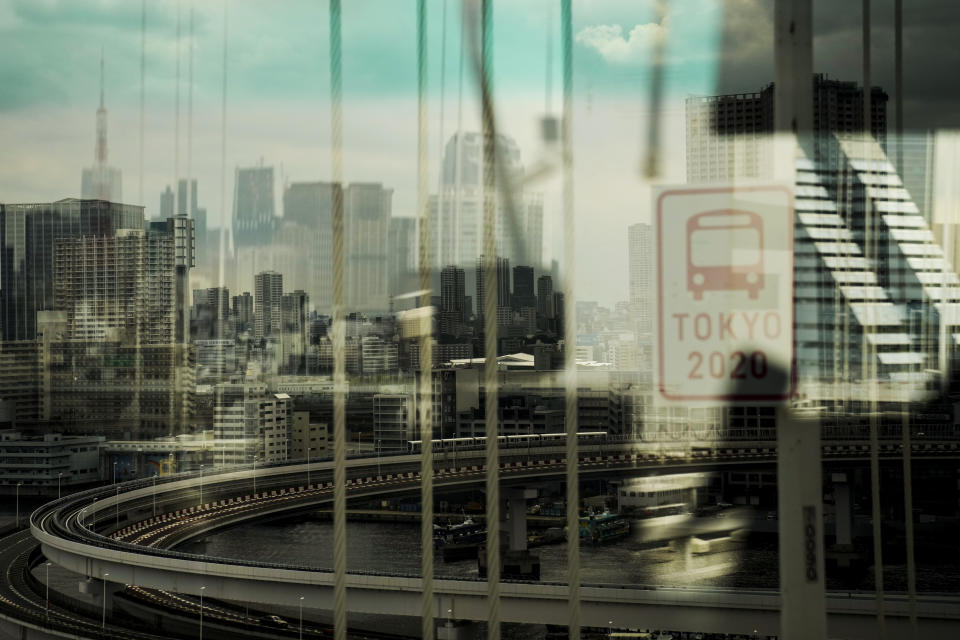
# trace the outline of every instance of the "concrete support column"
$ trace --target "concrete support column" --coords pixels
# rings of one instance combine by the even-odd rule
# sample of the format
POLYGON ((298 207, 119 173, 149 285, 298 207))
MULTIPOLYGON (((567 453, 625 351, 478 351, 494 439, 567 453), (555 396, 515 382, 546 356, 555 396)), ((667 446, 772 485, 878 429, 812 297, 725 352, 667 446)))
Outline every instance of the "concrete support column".
MULTIPOLYGON (((505 494, 509 504, 509 527, 508 531, 509 549, 513 551, 525 551, 527 547, 527 500, 536 498, 536 490, 519 487, 507 489, 505 494)), ((502 509, 500 513, 505 513, 508 509, 502 509)))

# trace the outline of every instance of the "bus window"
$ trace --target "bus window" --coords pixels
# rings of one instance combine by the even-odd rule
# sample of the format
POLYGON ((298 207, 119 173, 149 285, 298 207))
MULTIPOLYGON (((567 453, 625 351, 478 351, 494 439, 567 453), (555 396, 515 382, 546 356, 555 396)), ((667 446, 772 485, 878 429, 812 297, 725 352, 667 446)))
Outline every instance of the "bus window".
POLYGON ((696 300, 702 299, 704 291, 719 290, 746 290, 751 299, 756 299, 764 285, 762 250, 763 225, 761 217, 753 212, 725 209, 701 213, 690 218, 687 223, 687 285, 696 300))

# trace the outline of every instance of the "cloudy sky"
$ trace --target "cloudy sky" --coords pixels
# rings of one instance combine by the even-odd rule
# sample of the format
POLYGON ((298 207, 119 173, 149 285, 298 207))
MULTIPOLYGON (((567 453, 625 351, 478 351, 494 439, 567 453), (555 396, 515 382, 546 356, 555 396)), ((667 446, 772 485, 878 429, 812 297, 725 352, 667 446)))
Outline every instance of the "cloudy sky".
MULTIPOLYGON (((217 1, 146 2, 145 157, 141 197, 139 163, 141 4, 133 0, 0 0, 0 201, 47 201, 79 194, 81 168, 93 162, 101 48, 105 54, 110 163, 123 169, 125 202, 145 204, 149 216, 157 214, 161 189, 189 173, 199 180, 199 204, 208 208, 210 224, 218 224, 225 204, 221 192, 221 94, 223 87, 223 4, 217 1), (180 154, 175 161, 176 87, 178 6, 180 13, 180 154), (189 47, 194 47, 192 136, 188 136, 189 47), (189 39, 191 7, 194 37, 189 39)), ((660 19, 651 0, 574 0, 574 113, 579 297, 609 304, 627 297, 626 225, 649 220, 650 184, 640 176, 649 103, 651 41, 661 35, 667 39, 666 100, 661 116, 664 183, 683 181, 682 99, 689 95, 756 90, 772 80, 772 0, 669 0, 669 17, 660 19)), ((328 3, 316 0, 232 0, 228 3, 226 209, 231 205, 234 167, 262 163, 276 167, 279 212, 280 181, 329 180, 328 3)), ((348 181, 380 181, 394 189, 394 215, 416 214, 416 95, 415 2, 411 0, 345 0, 343 9, 345 176, 348 181)), ((548 111, 560 114, 559 1, 513 0, 494 3, 494 88, 500 128, 518 141, 528 167, 545 156, 537 121, 548 111)), ((951 45, 957 23, 947 2, 905 2, 907 126, 947 126, 957 115, 955 89, 926 62, 935 56, 941 69, 958 69, 958 48, 951 45)), ((460 1, 428 0, 428 83, 431 183, 435 185, 441 142, 457 129, 478 130, 478 103, 469 59, 460 80, 460 1)), ((860 4, 816 1, 816 69, 844 79, 860 78, 860 4)), ((892 0, 874 1, 874 79, 886 87, 892 86, 892 0)), ((546 193, 546 254, 560 257, 558 181, 555 175, 531 187, 546 193)))

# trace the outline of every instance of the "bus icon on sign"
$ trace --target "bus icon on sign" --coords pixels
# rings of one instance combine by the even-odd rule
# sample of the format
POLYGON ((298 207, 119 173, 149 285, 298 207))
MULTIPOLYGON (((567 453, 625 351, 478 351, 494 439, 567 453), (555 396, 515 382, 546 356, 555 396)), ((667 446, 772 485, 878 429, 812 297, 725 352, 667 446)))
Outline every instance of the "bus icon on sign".
POLYGON ((764 285, 763 260, 763 219, 754 212, 732 209, 718 209, 697 214, 689 218, 686 225, 687 261, 687 289, 692 293, 695 300, 702 300, 704 291, 746 291, 751 299, 756 299, 764 285))

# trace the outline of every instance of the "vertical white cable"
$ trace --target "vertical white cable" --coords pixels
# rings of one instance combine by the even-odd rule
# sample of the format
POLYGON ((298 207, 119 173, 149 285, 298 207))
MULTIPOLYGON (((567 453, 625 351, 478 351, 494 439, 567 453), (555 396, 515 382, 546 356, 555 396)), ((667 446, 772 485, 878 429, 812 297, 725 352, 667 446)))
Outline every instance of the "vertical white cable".
MULTIPOLYGON (((421 637, 427 639, 434 638, 434 620, 435 616, 433 593, 434 552, 433 545, 433 468, 432 435, 433 421, 432 400, 432 315, 429 324, 422 324, 419 332, 420 394, 418 405, 421 430, 421 564, 422 573, 421 637)), ((419 278, 421 293, 420 306, 422 310, 430 307, 430 223, 429 218, 427 149, 428 145, 427 124, 428 118, 425 92, 427 80, 427 26, 425 0, 417 0, 417 89, 418 109, 417 130, 418 209, 420 220, 419 251, 419 278)))
POLYGON ((220 228, 220 237, 218 245, 219 262, 218 267, 218 286, 223 288, 225 280, 225 256, 227 237, 227 225, 229 221, 227 214, 226 187, 226 138, 227 122, 228 40, 228 9, 227 0, 223 0, 223 43, 222 66, 221 137, 221 163, 220 186, 221 197, 220 228))
POLYGON ((346 473, 345 469, 346 455, 345 410, 346 394, 345 356, 344 225, 342 131, 342 73, 341 0, 329 0, 331 111, 331 160, 333 191, 333 295, 334 301, 333 328, 334 392, 333 400, 334 438, 334 629, 336 640, 346 640, 347 631, 346 586, 347 553, 346 534, 346 473))
POLYGON ((175 126, 174 141, 174 164, 173 179, 174 199, 175 207, 173 213, 175 217, 179 212, 179 146, 180 140, 179 136, 180 132, 180 87, 181 83, 180 74, 181 50, 181 2, 178 0, 177 4, 176 31, 176 62, 175 85, 175 115, 174 122, 175 126))
POLYGON ((188 78, 188 106, 187 129, 187 177, 186 196, 187 200, 186 215, 191 218, 193 207, 196 203, 192 201, 192 163, 193 103, 194 61, 194 6, 191 2, 189 13, 188 78))
POLYGON ((566 512, 567 533, 568 629, 569 640, 579 640, 581 623, 580 600, 579 497, 578 450, 577 446, 578 414, 576 352, 575 269, 575 232, 572 123, 573 118, 572 85, 572 17, 571 0, 562 0, 561 8, 562 42, 563 103, 562 133, 564 249, 565 274, 563 286, 564 296, 564 355, 567 507, 566 512))
MULTIPOLYGON (((437 201, 437 228, 431 231, 437 235, 437 255, 432 258, 438 261, 441 268, 445 265, 441 248, 445 246, 445 236, 444 232, 447 226, 444 216, 445 195, 444 190, 444 166, 443 162, 444 154, 445 118, 445 88, 447 32, 447 0, 443 0, 441 53, 440 62, 440 109, 438 143, 438 155, 439 163, 437 201)), ((421 286, 421 290, 426 290, 427 288, 421 286)))
MULTIPOLYGON (((864 363, 870 373, 864 377, 869 387, 870 439, 871 455, 870 459, 874 565, 877 629, 879 640, 885 640, 886 634, 884 611, 884 596, 880 491, 878 377, 875 348, 867 339, 867 332, 865 329, 863 351, 864 363)), ((873 160, 871 61, 871 27, 870 0, 862 0, 862 30, 863 108, 863 148, 867 161, 873 160)), ((868 191, 870 186, 863 184, 864 245, 868 263, 876 272, 877 264, 877 244, 874 214, 868 191)), ((868 165, 867 173, 873 173, 873 167, 868 165)))
POLYGON ((138 204, 145 206, 143 189, 144 159, 145 103, 145 61, 146 39, 146 0, 141 0, 141 48, 140 71, 140 101, 139 124, 139 183, 138 204))

